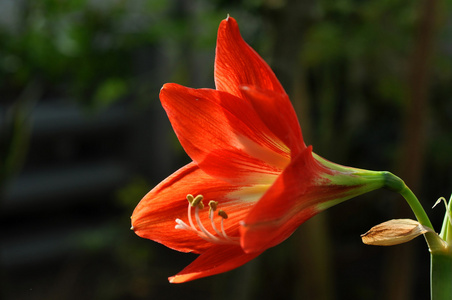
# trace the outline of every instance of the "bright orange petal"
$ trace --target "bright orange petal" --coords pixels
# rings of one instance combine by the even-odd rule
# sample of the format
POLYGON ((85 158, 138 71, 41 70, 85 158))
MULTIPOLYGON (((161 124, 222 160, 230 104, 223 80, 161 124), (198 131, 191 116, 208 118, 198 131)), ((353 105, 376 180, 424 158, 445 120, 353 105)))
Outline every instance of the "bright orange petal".
POLYGON ((189 156, 208 174, 230 182, 247 182, 251 177, 253 181, 259 181, 261 177, 265 177, 269 174, 278 174, 289 162, 290 151, 266 126, 249 102, 226 93, 208 89, 193 89, 174 84, 165 84, 160 93, 160 98, 179 140, 189 156))
POLYGON ((211 248, 202 254, 193 262, 176 275, 169 278, 170 283, 181 283, 229 271, 238 267, 246 263, 261 254, 260 252, 249 254, 244 253, 242 249, 238 246, 222 246, 218 245, 211 248))
MULTIPOLYGON (((239 224, 255 201, 241 201, 237 197, 246 186, 233 185, 210 176, 199 169, 195 163, 191 163, 177 171, 151 190, 140 202, 135 209, 132 216, 132 225, 136 234, 163 244, 178 251, 200 253, 211 247, 212 243, 200 237, 194 232, 175 228, 177 218, 188 224, 188 202, 186 198, 187 194, 197 195, 202 194, 205 200, 203 201, 206 206, 210 200, 219 201, 218 208, 226 211, 230 217, 224 221, 225 232, 231 237, 239 237, 239 224)), ((215 235, 208 213, 208 206, 199 212, 201 222, 209 231, 215 235)), ((215 216, 214 221, 216 227, 220 230, 221 217, 215 216)), ((192 212, 193 222, 197 223, 192 212)))
POLYGON ((241 229, 241 240, 242 248, 247 252, 261 251, 279 244, 290 236, 300 224, 313 216, 317 213, 316 206, 321 195, 322 191, 316 188, 318 180, 321 180, 320 173, 327 171, 312 158, 311 147, 308 147, 305 151, 296 158, 283 172, 268 191, 258 202, 249 213, 244 221, 244 225, 241 229))
POLYGON ((225 91, 238 97, 242 97, 242 92, 239 87, 242 85, 252 85, 263 89, 267 89, 279 93, 286 93, 271 69, 263 59, 245 42, 241 36, 237 22, 231 17, 222 21, 218 30, 215 65, 215 78, 216 90, 225 91))
POLYGON ((263 89, 253 86, 242 86, 241 89, 244 93, 245 99, 249 101, 270 130, 285 144, 291 149, 291 157, 295 157, 306 148, 303 139, 298 119, 289 98, 285 93, 281 94, 270 90, 263 89))

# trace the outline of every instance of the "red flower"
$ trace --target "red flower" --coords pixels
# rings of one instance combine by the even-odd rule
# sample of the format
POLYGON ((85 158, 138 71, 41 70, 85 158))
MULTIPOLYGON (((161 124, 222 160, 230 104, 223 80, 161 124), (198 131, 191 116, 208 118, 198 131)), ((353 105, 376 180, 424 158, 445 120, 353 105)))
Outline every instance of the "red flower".
POLYGON ((132 215, 132 227, 136 234, 163 244, 175 250, 201 254, 196 260, 175 276, 169 278, 170 282, 183 282, 228 271, 238 267, 259 255, 265 250, 280 243, 290 236, 299 225, 324 209, 355 196, 382 186, 384 182, 384 174, 339 166, 323 159, 313 153, 312 148, 305 145, 296 115, 286 93, 270 68, 262 59, 241 37, 237 23, 233 18, 229 17, 221 22, 218 33, 215 66, 215 79, 216 89, 193 89, 174 84, 165 84, 160 93, 160 98, 180 142, 193 161, 170 176, 149 192, 138 205, 132 215))

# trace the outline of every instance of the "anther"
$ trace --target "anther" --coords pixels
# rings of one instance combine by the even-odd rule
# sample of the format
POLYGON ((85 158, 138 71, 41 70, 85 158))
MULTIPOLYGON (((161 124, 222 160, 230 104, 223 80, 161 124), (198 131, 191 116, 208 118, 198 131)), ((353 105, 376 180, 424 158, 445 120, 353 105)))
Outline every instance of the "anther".
MULTIPOLYGON (((201 195, 197 195, 191 202, 191 206, 194 207, 200 207, 198 208, 203 209, 204 207, 204 205, 202 201, 203 200, 203 196, 201 195)), ((188 199, 188 194, 187 197, 188 199)))
POLYGON ((191 205, 194 199, 193 195, 189 194, 187 194, 186 198, 190 204, 191 205))
POLYGON ((219 210, 218 213, 218 215, 222 217, 223 219, 227 219, 228 217, 227 213, 223 210, 219 210))
POLYGON ((208 204, 209 206, 209 214, 212 214, 210 213, 216 211, 218 204, 218 202, 216 201, 211 200, 211 202, 210 200, 208 204))

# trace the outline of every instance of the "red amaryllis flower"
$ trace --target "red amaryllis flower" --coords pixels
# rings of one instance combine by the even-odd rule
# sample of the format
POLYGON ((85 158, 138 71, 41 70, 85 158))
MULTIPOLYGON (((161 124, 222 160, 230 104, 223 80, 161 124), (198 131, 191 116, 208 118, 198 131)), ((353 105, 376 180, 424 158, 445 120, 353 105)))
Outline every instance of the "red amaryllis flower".
POLYGON ((221 22, 218 33, 215 64, 215 79, 216 89, 193 89, 174 84, 165 84, 160 93, 161 102, 184 149, 193 161, 177 171, 154 188, 141 201, 132 214, 132 228, 137 235, 156 241, 178 251, 199 253, 199 257, 179 273, 168 280, 174 283, 183 282, 228 271, 238 267, 259 255, 265 250, 280 243, 289 237, 299 225, 322 210, 355 196, 383 186, 385 173, 366 171, 340 166, 327 161, 314 154, 311 147, 305 145, 296 115, 286 93, 270 68, 262 59, 241 37, 237 23, 233 18, 229 17, 221 22))

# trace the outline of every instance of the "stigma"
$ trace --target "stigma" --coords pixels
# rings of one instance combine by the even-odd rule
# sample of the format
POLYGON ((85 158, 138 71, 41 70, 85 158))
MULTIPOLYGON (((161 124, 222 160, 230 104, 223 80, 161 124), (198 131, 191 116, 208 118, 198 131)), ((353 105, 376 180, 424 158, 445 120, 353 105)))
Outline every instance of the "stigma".
POLYGON ((215 214, 218 207, 218 202, 212 200, 208 202, 209 210, 207 211, 211 229, 209 230, 204 226, 199 215, 201 210, 202 212, 205 207, 203 202, 204 198, 201 194, 195 197, 189 193, 186 197, 188 204, 187 212, 188 216, 188 224, 183 221, 179 218, 175 220, 176 224, 175 228, 194 232, 200 237, 208 242, 220 244, 239 244, 239 238, 235 237, 229 237, 226 233, 224 227, 224 220, 228 218, 227 213, 223 210, 219 210, 217 214, 215 214), (215 216, 220 217, 220 229, 215 224, 215 216), (193 221, 193 213, 195 221, 193 221), (192 211, 194 207, 194 214, 192 211))

